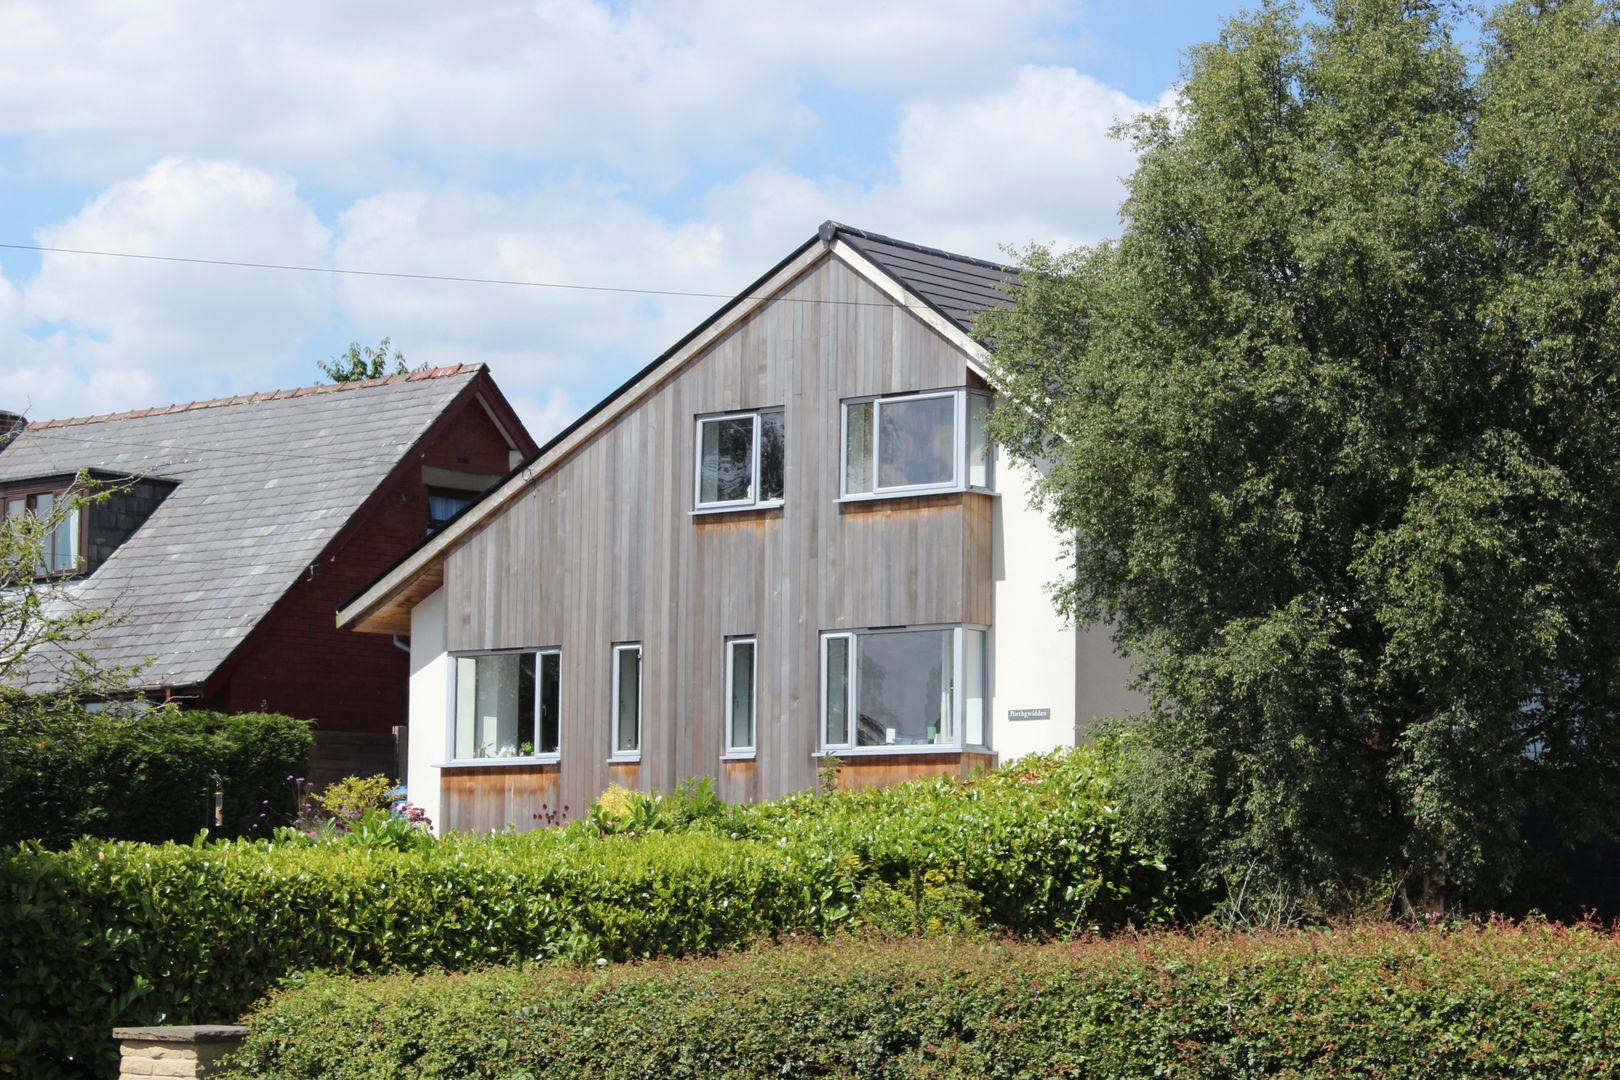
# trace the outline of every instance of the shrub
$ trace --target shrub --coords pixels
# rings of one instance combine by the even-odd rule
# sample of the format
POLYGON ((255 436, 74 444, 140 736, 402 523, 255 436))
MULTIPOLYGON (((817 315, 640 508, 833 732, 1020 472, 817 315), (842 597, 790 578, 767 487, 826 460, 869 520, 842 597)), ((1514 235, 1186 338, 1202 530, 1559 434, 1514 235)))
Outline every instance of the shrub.
POLYGON ((316 977, 275 993, 246 1018, 249 1034, 233 1074, 261 1078, 596 1077, 882 1076, 891 1077, 1386 1076, 1390 1077, 1609 1076, 1620 1063, 1620 942, 1612 933, 1538 925, 1409 931, 1385 925, 1328 933, 1243 937, 1154 936, 1049 946, 921 941, 799 946, 701 961, 664 962, 592 972, 549 966, 372 979, 316 977))
POLYGON ((582 841, 583 834, 554 831, 478 839, 451 838, 408 853, 347 838, 333 845, 224 842, 191 846, 80 842, 64 853, 25 846, 0 862, 0 969, 0 1065, 28 1077, 110 1074, 115 1052, 107 1034, 115 1025, 219 1021, 237 1015, 280 979, 303 971, 380 972, 554 957, 613 960, 707 952, 800 927, 823 934, 847 919, 854 888, 831 860, 801 857, 766 845, 705 835, 666 834, 582 841))
POLYGON ((0 834, 0 844, 32 839, 57 848, 85 835, 154 842, 189 839, 204 827, 225 835, 266 834, 275 823, 291 819, 297 794, 287 777, 304 774, 313 744, 308 722, 274 714, 229 715, 164 709, 133 716, 69 712, 41 727, 22 730, 0 723, 0 834), (213 828, 212 792, 223 792, 223 829, 213 828))

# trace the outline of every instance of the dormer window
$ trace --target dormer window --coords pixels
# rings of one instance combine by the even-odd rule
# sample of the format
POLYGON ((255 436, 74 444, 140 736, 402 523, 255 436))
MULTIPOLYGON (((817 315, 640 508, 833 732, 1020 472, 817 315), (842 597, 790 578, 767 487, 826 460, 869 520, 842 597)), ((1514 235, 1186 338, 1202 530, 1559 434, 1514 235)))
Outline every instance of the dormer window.
POLYGON ((41 576, 71 573, 80 568, 83 536, 83 507, 66 503, 66 490, 57 489, 6 493, 3 502, 4 518, 28 514, 50 526, 43 539, 39 572, 41 576))
POLYGON ((846 499, 865 499, 960 490, 990 490, 993 486, 993 458, 985 430, 991 399, 987 393, 958 388, 903 395, 849 399, 843 403, 842 495, 846 499))
POLYGON ((696 457, 694 507, 698 510, 725 510, 781 506, 784 496, 785 421, 782 407, 699 417, 696 426, 696 457))

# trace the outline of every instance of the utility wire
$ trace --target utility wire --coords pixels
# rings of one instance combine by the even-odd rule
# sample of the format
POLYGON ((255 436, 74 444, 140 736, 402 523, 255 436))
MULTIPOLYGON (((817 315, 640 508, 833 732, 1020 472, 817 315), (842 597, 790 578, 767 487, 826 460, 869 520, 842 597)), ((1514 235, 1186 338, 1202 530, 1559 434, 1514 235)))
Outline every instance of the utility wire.
MULTIPOLYGON (((727 293, 610 286, 435 274, 415 273, 187 257, 6 243, 0 243, 0 248, 41 253, 66 254, 211 266, 453 283, 508 286, 588 292, 728 300, 735 298, 727 293)), ((871 301, 782 296, 750 296, 735 299, 761 300, 769 299, 795 303, 879 307, 895 306, 891 300, 871 301)), ((921 309, 925 305, 907 303, 898 306, 921 309)))

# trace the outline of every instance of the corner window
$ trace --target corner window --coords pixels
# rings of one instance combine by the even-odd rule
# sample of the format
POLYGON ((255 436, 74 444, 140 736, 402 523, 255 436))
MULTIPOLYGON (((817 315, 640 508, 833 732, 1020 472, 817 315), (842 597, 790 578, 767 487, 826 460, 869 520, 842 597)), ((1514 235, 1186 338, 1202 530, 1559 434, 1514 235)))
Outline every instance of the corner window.
POLYGON ((696 437, 696 468, 694 506, 698 509, 721 509, 780 505, 784 497, 784 409, 778 408, 698 418, 696 437))
POLYGON ((932 627, 833 632, 822 635, 822 745, 825 750, 857 752, 956 750, 987 744, 985 631, 970 627, 932 627))
POLYGON ((993 455, 985 431, 991 400, 988 394, 961 388, 916 394, 847 400, 843 405, 842 495, 847 499, 954 490, 990 490, 993 485, 993 455))
POLYGON ((81 539, 83 507, 71 503, 65 492, 57 490, 9 493, 0 504, 1 517, 8 518, 25 515, 31 516, 49 528, 42 538, 42 549, 38 572, 41 576, 70 573, 80 568, 81 539))
POLYGON ((611 760, 638 761, 640 756, 641 684, 641 647, 638 642, 614 646, 612 668, 612 703, 611 760))
POLYGON ((726 756, 753 756, 756 745, 755 706, 756 702, 756 683, 755 679, 757 643, 754 638, 736 638, 727 640, 725 649, 726 725, 726 756))
POLYGON ((454 683, 454 730, 453 759, 462 761, 513 758, 555 760, 560 752, 560 650, 550 649, 537 651, 459 655, 455 657, 454 683))

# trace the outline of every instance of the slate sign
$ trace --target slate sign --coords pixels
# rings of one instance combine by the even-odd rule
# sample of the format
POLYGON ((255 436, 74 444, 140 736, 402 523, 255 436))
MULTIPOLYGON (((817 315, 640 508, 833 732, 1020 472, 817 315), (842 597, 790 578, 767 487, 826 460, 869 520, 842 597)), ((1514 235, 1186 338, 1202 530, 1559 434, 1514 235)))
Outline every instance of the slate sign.
POLYGON ((1023 708, 1021 709, 1009 709, 1007 715, 1008 721, 1033 720, 1040 720, 1051 719, 1051 708, 1023 708))

